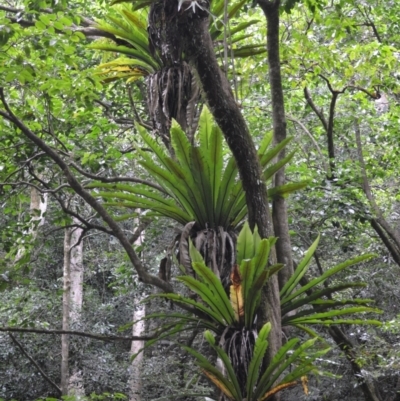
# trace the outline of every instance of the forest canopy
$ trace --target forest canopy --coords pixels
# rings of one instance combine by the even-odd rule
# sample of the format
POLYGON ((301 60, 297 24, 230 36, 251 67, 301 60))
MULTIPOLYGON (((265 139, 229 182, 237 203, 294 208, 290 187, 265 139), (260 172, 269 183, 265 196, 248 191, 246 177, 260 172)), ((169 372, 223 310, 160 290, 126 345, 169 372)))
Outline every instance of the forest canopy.
POLYGON ((400 5, 397 1, 343 0, 160 0, 68 1, 6 0, 0 10, 0 400, 235 400, 333 400, 400 401, 400 309, 399 305, 400 249, 399 139, 400 109, 400 5))

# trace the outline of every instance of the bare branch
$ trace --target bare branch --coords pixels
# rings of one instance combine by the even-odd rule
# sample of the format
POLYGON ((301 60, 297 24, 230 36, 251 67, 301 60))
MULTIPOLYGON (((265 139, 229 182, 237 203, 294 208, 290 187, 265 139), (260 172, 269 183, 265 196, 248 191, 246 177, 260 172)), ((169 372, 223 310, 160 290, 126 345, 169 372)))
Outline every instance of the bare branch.
POLYGON ((59 191, 64 188, 69 188, 69 184, 63 184, 56 188, 52 190, 48 189, 45 189, 41 188, 34 184, 30 182, 24 181, 21 181, 17 182, 0 182, 0 186, 7 186, 5 185, 14 186, 19 186, 23 185, 28 186, 35 188, 38 192, 43 193, 51 193, 49 194, 55 193, 59 191))
MULTIPOLYGON (((3 88, 0 88, 0 99, 6 111, 0 110, 0 116, 11 122, 20 129, 23 134, 47 154, 58 166, 63 173, 72 189, 89 205, 93 208, 110 228, 115 236, 124 248, 132 264, 138 273, 139 279, 147 284, 154 285, 167 292, 173 292, 171 284, 161 279, 157 276, 148 273, 146 269, 119 225, 109 214, 103 206, 88 192, 84 189, 70 169, 67 163, 60 157, 58 153, 49 146, 38 136, 25 125, 11 110, 5 98, 3 88)), ((81 216, 77 217, 82 220, 81 216)))
POLYGON ((307 128, 302 122, 287 114, 286 115, 287 120, 291 121, 299 125, 303 131, 307 134, 313 143, 319 154, 321 158, 321 162, 323 163, 324 169, 328 174, 328 167, 324 161, 324 157, 320 148, 316 140, 309 130, 307 128))
POLYGON ((150 223, 151 221, 148 219, 144 218, 139 224, 132 235, 129 239, 129 242, 132 244, 136 242, 140 236, 141 234, 147 227, 150 223))
POLYGON ((37 363, 26 351, 20 342, 15 338, 11 332, 8 332, 8 334, 12 340, 18 347, 21 351, 29 360, 36 368, 43 378, 53 387, 58 391, 59 395, 61 395, 61 390, 58 386, 41 368, 37 363))
POLYGON ((142 184, 153 188, 165 194, 168 194, 162 187, 158 185, 148 181, 132 177, 104 177, 88 173, 79 167, 79 166, 72 162, 68 163, 80 173, 85 176, 92 179, 106 183, 126 182, 130 182, 142 184))
POLYGON ((132 90, 130 86, 128 86, 128 91, 127 89, 130 105, 132 110, 135 116, 136 121, 142 126, 147 129, 151 131, 152 127, 151 125, 144 122, 139 115, 136 108, 135 103, 133 99, 132 92, 132 90))
POLYGON ((320 120, 325 130, 328 130, 328 124, 324 115, 322 111, 317 108, 311 97, 311 95, 307 87, 305 87, 304 90, 304 95, 307 102, 311 108, 315 113, 320 120))
POLYGON ((14 332, 27 333, 50 334, 64 335, 63 334, 69 335, 73 335, 90 338, 97 340, 104 341, 145 341, 150 340, 156 338, 156 335, 142 336, 126 336, 108 335, 104 335, 71 330, 42 329, 29 328, 13 327, 0 327, 0 332, 5 332, 9 333, 14 332))

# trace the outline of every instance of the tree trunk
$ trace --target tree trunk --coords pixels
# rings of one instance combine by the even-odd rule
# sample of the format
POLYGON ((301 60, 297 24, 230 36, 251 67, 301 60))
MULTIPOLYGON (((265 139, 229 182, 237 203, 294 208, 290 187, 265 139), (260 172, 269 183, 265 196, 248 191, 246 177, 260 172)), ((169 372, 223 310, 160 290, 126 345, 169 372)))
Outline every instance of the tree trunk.
MULTIPOLYGON (((80 321, 83 296, 83 244, 81 240, 82 228, 76 227, 71 229, 69 228, 65 229, 64 248, 63 285, 63 311, 62 330, 70 330, 71 325, 76 324, 80 321)), ((69 335, 63 334, 61 337, 61 354, 62 358, 61 365, 61 389, 63 395, 75 395, 78 399, 84 395, 82 372, 75 365, 70 376, 69 357, 69 335)), ((74 219, 73 222, 78 225, 78 220, 74 219)))
MULTIPOLYGON (((279 143, 286 139, 286 123, 281 73, 279 49, 280 45, 279 30, 279 9, 280 1, 269 2, 271 1, 258 0, 258 2, 265 15, 267 24, 267 45, 269 72, 269 78, 271 90, 272 110, 272 114, 275 143, 279 143)), ((286 201, 283 197, 277 197, 273 202, 273 209, 272 213, 274 230, 275 235, 278 239, 276 244, 277 262, 286 265, 279 273, 279 287, 282 288, 293 273, 293 266, 291 242, 289 231, 286 201)), ((285 185, 285 168, 283 167, 275 174, 275 186, 285 185)), ((277 159, 279 160, 285 157, 285 151, 283 149, 277 159)))
MULTIPOLYGON (((142 401, 141 391, 142 393, 142 378, 143 352, 140 352, 132 362, 130 373, 130 401, 142 401)), ((135 306, 133 314, 133 322, 137 322, 132 326, 132 336, 141 336, 145 330, 145 321, 143 319, 146 313, 145 305, 139 305, 143 297, 137 296, 135 298, 135 306)), ((133 236, 132 241, 135 245, 142 245, 144 238, 144 231, 141 224, 139 224, 139 219, 135 219, 134 223, 138 226, 133 236)), ((131 352, 130 350, 131 357, 135 355, 144 347, 145 343, 144 341, 132 341, 131 346, 131 352)), ((141 212, 138 208, 136 211, 141 212)))
MULTIPOLYGON (((197 72, 205 94, 207 102, 214 117, 221 129, 236 161, 246 196, 246 201, 248 209, 248 218, 251 227, 257 225, 261 237, 265 238, 273 234, 267 199, 266 189, 254 143, 244 119, 236 102, 227 79, 220 70, 214 51, 209 29, 209 17, 208 10, 196 9, 196 14, 188 10, 179 16, 182 29, 182 35, 186 40, 186 53, 197 72)), ((273 276, 266 287, 263 302, 263 317, 259 320, 272 322, 272 329, 270 333, 267 359, 270 361, 281 345, 281 326, 279 288, 277 278, 273 276)))
MULTIPOLYGON (((70 266, 71 232, 69 228, 65 229, 64 246, 64 254, 63 277, 63 291, 62 308, 63 312, 62 325, 62 330, 69 330, 70 322, 70 318, 69 314, 70 310, 70 284, 71 286, 70 266)), ((69 373, 69 336, 66 334, 61 334, 61 387, 62 395, 68 395, 69 373)))
MULTIPOLYGON (((47 201, 48 195, 44 193, 43 197, 38 190, 34 187, 31 187, 31 194, 30 211, 31 217, 29 229, 28 234, 30 235, 32 243, 36 239, 39 227, 45 223, 44 215, 47 209, 47 201)), ((26 255, 27 251, 24 246, 20 246, 17 253, 14 264, 15 263, 22 259, 26 255)))
MULTIPOLYGON (((70 305, 69 316, 71 325, 79 325, 81 318, 81 312, 83 300, 83 277, 84 273, 83 258, 83 242, 81 238, 83 230, 78 227, 71 230, 70 269, 70 298, 69 307, 70 305)), ((77 397, 77 399, 84 395, 84 386, 82 372, 76 364, 72 369, 72 370, 69 380, 68 390, 69 394, 77 397)), ((73 220, 74 224, 79 224, 78 220, 74 218, 73 220)))
MULTIPOLYGON (((130 374, 130 388, 131 394, 130 401, 142 401, 141 393, 142 387, 141 373, 143 361, 143 354, 141 351, 132 362, 130 374)), ((142 335, 145 329, 145 323, 143 320, 139 321, 138 320, 145 318, 145 305, 138 305, 135 309, 133 315, 133 320, 138 322, 133 325, 132 332, 132 336, 138 336, 142 335)), ((132 341, 130 354, 132 356, 138 353, 144 346, 144 341, 132 341)), ((139 303, 141 299, 137 299, 137 303, 139 303)))

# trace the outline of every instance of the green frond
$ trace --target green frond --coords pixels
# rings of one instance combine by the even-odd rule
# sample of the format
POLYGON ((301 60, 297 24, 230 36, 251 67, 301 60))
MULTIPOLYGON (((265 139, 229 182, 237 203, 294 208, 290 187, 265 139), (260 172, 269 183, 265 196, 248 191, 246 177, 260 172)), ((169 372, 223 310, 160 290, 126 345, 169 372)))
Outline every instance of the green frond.
POLYGON ((260 148, 258 152, 260 159, 260 163, 263 168, 263 169, 278 155, 280 151, 284 149, 289 142, 293 139, 293 137, 289 137, 282 141, 271 149, 267 151, 268 147, 271 142, 271 133, 267 133, 265 143, 263 142, 261 143, 260 148), (260 151, 263 150, 263 152, 260 151), (268 144, 267 146, 265 145, 268 144))
POLYGON ((166 294, 156 294, 153 296, 148 297, 151 298, 163 298, 171 300, 178 304, 182 304, 190 306, 194 308, 194 311, 198 311, 198 316, 206 316, 213 320, 220 325, 225 326, 225 321, 222 316, 217 313, 213 310, 199 302, 197 302, 189 298, 183 297, 177 294, 168 293, 166 294))
POLYGON ((289 322, 295 324, 332 324, 330 323, 325 323, 325 319, 333 323, 338 316, 353 314, 369 312, 378 313, 383 313, 379 309, 363 306, 359 306, 357 307, 353 307, 335 310, 331 310, 327 312, 319 313, 314 313, 313 309, 303 311, 296 316, 292 317, 284 318, 282 321, 283 324, 287 324, 289 322))
MULTIPOLYGON (((294 341, 290 340, 279 350, 273 359, 271 363, 264 373, 260 381, 259 385, 255 391, 254 395, 258 397, 264 393, 262 386, 267 389, 271 387, 276 381, 279 377, 292 363, 296 362, 305 351, 314 345, 314 343, 318 339, 314 338, 309 340, 308 340, 298 346, 298 348, 285 359, 283 356, 288 354, 289 350, 291 351, 295 345, 299 341, 294 341)), ((297 338, 292 340, 298 340, 297 338)))
POLYGON ((254 258, 255 270, 254 274, 256 279, 267 266, 270 253, 271 245, 271 238, 268 239, 262 239, 257 246, 256 242, 255 244, 255 248, 256 252, 254 258))
POLYGON ((280 160, 269 167, 264 171, 264 178, 266 181, 268 180, 277 172, 291 160, 296 152, 296 150, 290 153, 280 160))
POLYGON ((267 189, 268 198, 270 199, 274 199, 278 197, 282 197, 285 198, 289 195, 300 190, 305 188, 309 185, 309 181, 300 181, 302 182, 298 182, 290 183, 286 184, 267 189))
POLYGON ((288 296, 283 297, 282 302, 288 302, 309 290, 315 287, 319 284, 324 282, 327 279, 333 275, 348 267, 370 259, 376 256, 373 254, 366 254, 354 258, 344 262, 328 270, 320 276, 310 281, 307 285, 303 286, 295 292, 287 295, 288 296))
POLYGON ((266 351, 268 347, 268 336, 271 329, 271 325, 269 321, 268 323, 264 324, 259 333, 255 343, 253 354, 249 367, 248 372, 246 387, 247 393, 247 399, 252 401, 253 390, 260 376, 260 371, 261 365, 265 356, 266 351))
POLYGON ((235 58, 245 58, 252 57, 257 55, 266 53, 266 49, 265 45, 254 45, 252 46, 243 46, 233 50, 233 54, 235 58))
POLYGON ((242 401, 241 391, 239 383, 231 362, 228 356, 224 350, 220 347, 215 345, 215 339, 209 330, 205 332, 205 337, 208 342, 215 351, 221 360, 225 368, 227 373, 227 377, 232 385, 234 389, 233 395, 238 401, 242 401))
POLYGON ((218 303, 222 311, 222 314, 228 324, 232 324, 234 321, 234 312, 232 308, 231 304, 220 281, 217 276, 213 273, 211 269, 207 267, 204 263, 196 262, 192 264, 194 270, 202 279, 206 283, 208 287, 212 292, 215 299, 218 303))
POLYGON ((217 315, 220 316, 227 325, 232 324, 233 320, 229 309, 225 303, 220 297, 216 296, 215 292, 211 290, 209 286, 190 276, 179 276, 178 280, 184 283, 185 285, 199 296, 207 306, 211 310, 217 315))
POLYGON ((340 301, 323 299, 325 297, 345 290, 351 288, 356 288, 365 287, 366 283, 346 282, 316 291, 313 291, 311 295, 301 296, 297 298, 293 299, 289 302, 281 301, 281 309, 282 316, 305 305, 318 305, 319 308, 326 307, 328 308, 331 307, 348 304, 348 303, 361 304, 367 303, 372 300, 359 299, 349 300, 344 300, 340 301))
POLYGON ((208 373, 207 377, 227 396, 234 400, 241 401, 241 394, 237 392, 235 385, 227 378, 214 366, 209 362, 207 358, 192 348, 184 346, 183 347, 185 350, 197 359, 197 364, 202 368, 204 373, 208 373), (209 375, 212 375, 217 380, 212 380, 209 375))
MULTIPOLYGON (((273 131, 268 131, 263 137, 261 141, 258 149, 257 152, 260 159, 260 164, 263 165, 262 158, 263 158, 272 142, 273 138, 273 131)), ((266 164, 265 162, 264 165, 266 164)))
POLYGON ((132 25, 141 31, 142 35, 145 37, 147 42, 148 42, 147 22, 147 18, 145 16, 143 12, 139 13, 131 12, 128 8, 124 8, 123 7, 122 12, 125 18, 132 24, 129 25, 132 25))
POLYGON ((254 257, 255 253, 253 237, 253 234, 247 221, 246 221, 242 229, 239 234, 237 241, 237 263, 240 265, 244 259, 250 259, 254 257))
POLYGON ((186 169, 190 169, 191 165, 190 157, 191 155, 191 145, 186 135, 183 131, 178 123, 173 118, 171 125, 170 133, 171 137, 171 143, 175 153, 175 155, 181 166, 186 169))
POLYGON ((320 235, 318 235, 316 239, 307 251, 303 258, 290 278, 283 287, 280 292, 281 301, 282 303, 287 302, 286 297, 292 293, 294 289, 306 272, 320 240, 320 235))

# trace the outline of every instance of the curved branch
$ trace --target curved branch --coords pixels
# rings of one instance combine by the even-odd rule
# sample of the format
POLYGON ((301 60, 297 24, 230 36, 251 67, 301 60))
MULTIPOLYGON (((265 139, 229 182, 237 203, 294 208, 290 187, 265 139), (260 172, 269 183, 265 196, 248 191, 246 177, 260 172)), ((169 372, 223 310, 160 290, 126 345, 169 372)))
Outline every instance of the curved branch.
POLYGON ((315 113, 321 122, 323 126, 326 131, 328 130, 328 124, 322 110, 318 110, 318 109, 313 101, 311 97, 311 95, 307 87, 305 87, 304 90, 304 95, 307 102, 311 108, 315 113))
POLYGON ((147 272, 140 259, 137 255, 129 241, 116 221, 111 217, 103 206, 88 192, 81 185, 73 174, 68 165, 57 153, 32 131, 17 117, 13 113, 5 100, 3 88, 0 88, 0 99, 6 111, 0 110, 0 115, 7 120, 11 122, 20 129, 23 134, 47 154, 58 166, 62 171, 72 189, 88 204, 91 206, 108 225, 120 242, 137 272, 140 280, 147 284, 154 285, 167 292, 173 292, 172 286, 158 277, 147 272))
POLYGON ((322 151, 313 135, 311 133, 307 128, 301 121, 296 119, 292 116, 286 115, 287 120, 291 121, 294 123, 298 124, 305 133, 306 133, 313 143, 317 151, 321 158, 321 161, 324 167, 324 171, 325 170, 327 174, 329 171, 328 167, 324 160, 324 155, 323 157, 322 151))
POLYGON ((142 184, 153 188, 165 194, 168 194, 161 186, 145 180, 132 177, 105 177, 99 176, 89 173, 88 173, 72 162, 68 163, 80 173, 85 176, 92 179, 106 183, 125 182, 130 182, 142 184))
POLYGON ((7 332, 13 342, 16 344, 21 351, 29 360, 35 367, 44 379, 54 388, 58 391, 59 395, 61 395, 62 394, 61 390, 57 384, 45 373, 37 363, 26 351, 20 342, 15 338, 11 332, 7 332))

